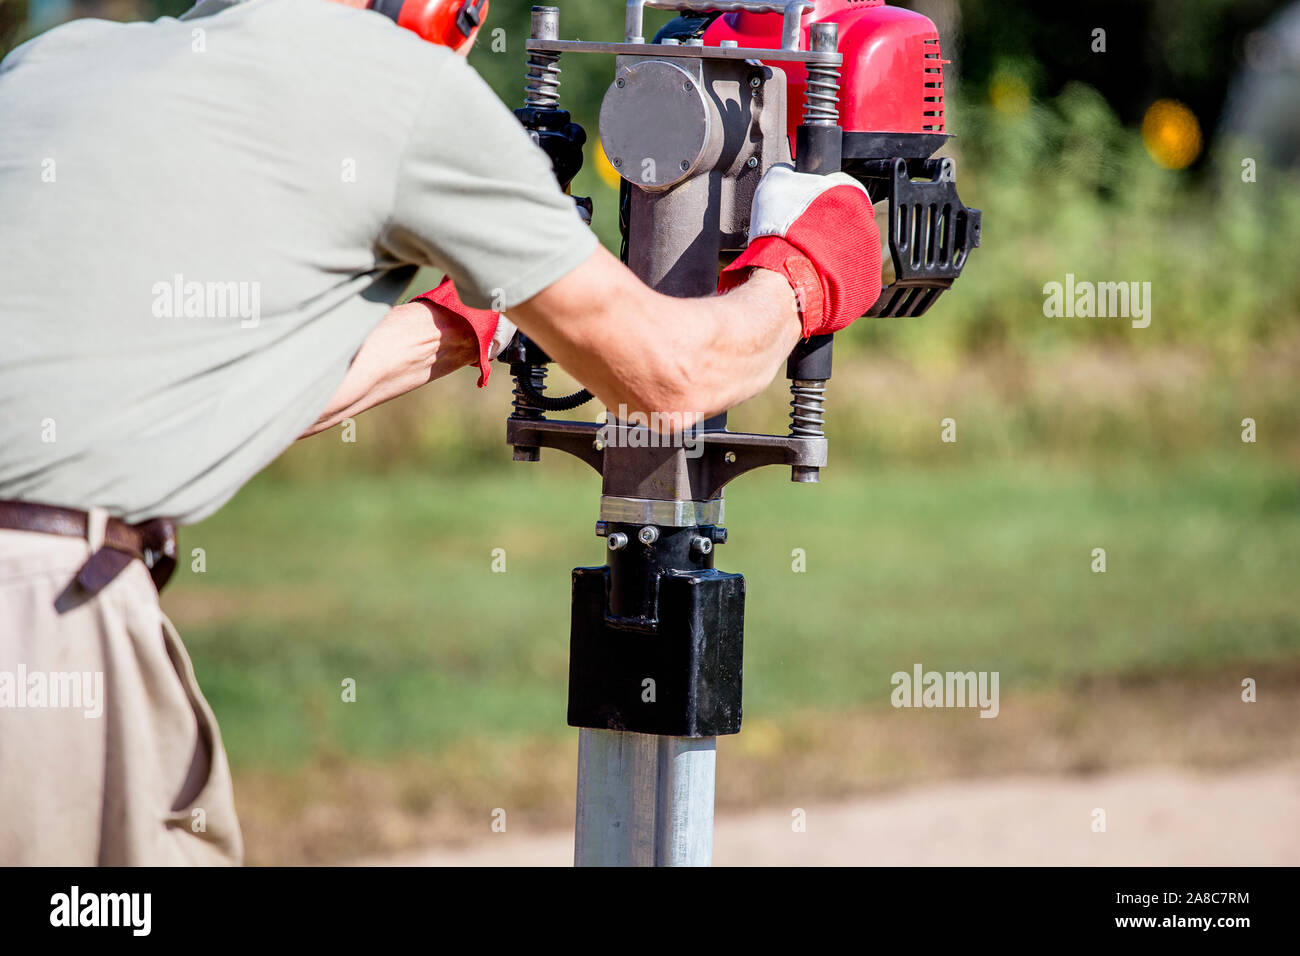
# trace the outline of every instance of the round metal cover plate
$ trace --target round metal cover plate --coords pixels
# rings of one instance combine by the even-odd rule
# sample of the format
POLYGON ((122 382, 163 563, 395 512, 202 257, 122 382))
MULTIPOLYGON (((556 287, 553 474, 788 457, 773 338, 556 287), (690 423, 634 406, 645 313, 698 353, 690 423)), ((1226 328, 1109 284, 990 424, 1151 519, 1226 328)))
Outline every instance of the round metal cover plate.
POLYGON ((640 62, 620 71, 603 99, 599 121, 602 146, 611 163, 621 176, 632 184, 648 189, 662 189, 687 179, 700 163, 709 139, 711 118, 708 103, 691 74, 672 63, 653 60, 640 62))

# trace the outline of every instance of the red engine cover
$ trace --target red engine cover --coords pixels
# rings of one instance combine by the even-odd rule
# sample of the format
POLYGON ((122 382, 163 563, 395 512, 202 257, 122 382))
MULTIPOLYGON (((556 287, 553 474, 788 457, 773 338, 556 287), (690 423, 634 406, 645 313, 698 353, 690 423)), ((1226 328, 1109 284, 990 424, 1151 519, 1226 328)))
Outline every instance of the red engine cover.
MULTIPOLYGON (((841 70, 840 124, 845 130, 880 132, 944 132, 943 66, 936 27, 926 16, 904 9, 885 5, 883 0, 815 0, 815 7, 803 16, 801 48, 807 49, 810 24, 829 21, 838 24, 838 48, 844 60, 841 70)), ((780 47, 781 14, 739 13, 730 13, 714 21, 702 36, 706 45, 717 45, 723 40, 735 40, 743 48, 780 47)), ((772 61, 766 65, 786 71, 788 83, 789 134, 792 150, 801 117, 807 72, 803 64, 772 61)))

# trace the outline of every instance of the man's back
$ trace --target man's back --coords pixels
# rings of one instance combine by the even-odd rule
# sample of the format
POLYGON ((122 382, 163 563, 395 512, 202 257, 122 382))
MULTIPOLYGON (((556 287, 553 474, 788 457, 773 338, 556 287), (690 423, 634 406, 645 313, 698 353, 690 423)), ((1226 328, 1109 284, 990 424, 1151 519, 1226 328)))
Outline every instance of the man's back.
MULTIPOLYGON (((252 0, 234 5, 207 0, 184 18, 137 25, 77 20, 15 50, 0 69, 0 342, 0 495, 81 507, 98 504, 130 520, 163 514, 190 521, 209 514, 316 419, 363 340, 411 279, 416 261, 442 266, 472 300, 507 271, 516 236, 492 236, 493 197, 478 197, 470 215, 472 153, 516 160, 516 176, 546 187, 546 163, 474 74, 455 57, 374 14, 313 0, 252 0), (477 143, 457 126, 471 105, 486 115, 477 143), (436 187, 402 201, 422 178, 436 187), (397 208, 416 208, 414 225, 403 222, 397 208)), ((530 200, 547 216, 567 202, 555 189, 530 200)), ((561 230, 577 222, 564 208, 561 230)))

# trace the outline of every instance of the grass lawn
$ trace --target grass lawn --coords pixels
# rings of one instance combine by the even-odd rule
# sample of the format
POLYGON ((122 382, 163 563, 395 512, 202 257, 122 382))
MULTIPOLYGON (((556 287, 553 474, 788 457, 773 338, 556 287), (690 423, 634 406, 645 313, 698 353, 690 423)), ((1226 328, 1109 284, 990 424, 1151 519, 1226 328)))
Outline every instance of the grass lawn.
MULTIPOLYGON (((1300 484, 1292 471, 1241 448, 1217 456, 1156 465, 1140 462, 1054 466, 1025 460, 881 469, 832 465, 819 486, 793 486, 778 468, 743 478, 727 494, 728 543, 716 552, 718 566, 748 578, 744 709, 747 721, 769 722, 789 713, 888 708, 891 674, 920 662, 926 669, 1000 671, 1003 711, 1021 694, 1049 692, 1092 679, 1200 672, 1243 662, 1264 663, 1300 656, 1300 484), (1106 574, 1091 571, 1093 548, 1106 549, 1106 574), (806 554, 806 573, 791 570, 796 547, 806 554)), ((565 735, 569 569, 602 562, 602 542, 593 535, 599 492, 597 477, 552 453, 542 463, 489 469, 481 477, 405 472, 293 482, 261 476, 214 518, 182 533, 182 553, 203 548, 204 572, 183 566, 163 602, 184 636, 236 767, 290 772, 301 763, 343 757, 380 761, 438 754, 478 736, 506 741, 565 735), (344 679, 356 680, 356 703, 340 700, 344 679), (497 548, 504 549, 506 573, 491 570, 497 548)))

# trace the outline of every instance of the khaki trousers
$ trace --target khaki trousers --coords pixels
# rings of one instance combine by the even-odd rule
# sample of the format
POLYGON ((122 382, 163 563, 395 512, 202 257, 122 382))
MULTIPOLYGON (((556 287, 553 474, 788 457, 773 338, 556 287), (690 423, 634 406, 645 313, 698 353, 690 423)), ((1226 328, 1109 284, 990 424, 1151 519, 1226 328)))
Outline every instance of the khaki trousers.
POLYGON ((0 865, 239 865, 243 854, 227 760, 214 716, 198 688, 189 658, 174 628, 159 607, 157 595, 144 564, 135 560, 98 594, 88 597, 72 579, 91 552, 88 541, 0 528, 0 865))

